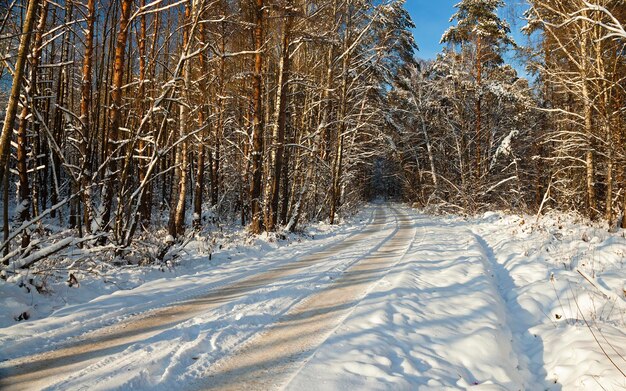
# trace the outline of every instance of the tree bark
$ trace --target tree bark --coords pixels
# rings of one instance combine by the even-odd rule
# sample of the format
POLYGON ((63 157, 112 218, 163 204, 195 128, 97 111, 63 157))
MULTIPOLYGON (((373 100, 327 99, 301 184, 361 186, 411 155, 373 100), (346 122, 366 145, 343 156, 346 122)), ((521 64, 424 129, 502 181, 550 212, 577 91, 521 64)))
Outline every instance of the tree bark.
MULTIPOLYGON (((621 228, 626 229, 626 191, 624 195, 623 194, 623 198, 622 215, 621 228)), ((626 189, 626 185, 624 185, 623 188, 626 189)))
MULTIPOLYGON (((282 47, 278 70, 278 82, 275 106, 274 119, 273 143, 271 151, 271 156, 272 166, 270 175, 271 175, 268 192, 268 208, 266 226, 267 231, 275 231, 277 223, 281 177, 283 173, 283 160, 286 122, 287 100, 287 93, 289 85, 290 59, 290 52, 289 48, 290 44, 291 16, 285 15, 281 40, 282 47)), ((286 7, 290 7, 290 2, 288 2, 286 7)))
POLYGON ((340 105, 338 117, 339 127, 337 133, 337 141, 335 157, 333 162, 332 177, 330 200, 330 205, 329 222, 331 225, 335 223, 336 211, 339 206, 340 200, 340 190, 343 159, 343 154, 344 134, 347 128, 348 73, 350 60, 349 47, 349 35, 351 27, 351 12, 350 8, 348 11, 346 26, 346 35, 344 39, 344 49, 341 75, 342 79, 340 105))
MULTIPOLYGON (((168 227, 169 235, 175 238, 184 233, 184 223, 186 200, 188 176, 188 155, 187 129, 189 125, 189 115, 187 106, 190 102, 189 98, 189 90, 191 87, 191 73, 190 61, 186 59, 183 66, 183 87, 181 94, 187 96, 187 102, 179 105, 179 140, 184 140, 175 147, 175 173, 172 183, 172 202, 168 227)), ((188 1, 185 10, 184 20, 187 25, 183 34, 183 50, 180 56, 187 56, 189 47, 192 9, 191 1, 188 1)))
MULTIPOLYGON (((331 147, 331 128, 329 123, 332 109, 332 103, 330 94, 333 88, 334 72, 334 44, 329 44, 326 61, 326 78, 324 88, 322 94, 322 101, 324 105, 320 126, 323 130, 323 137, 320 141, 324 144, 321 149, 322 159, 329 163, 331 147)), ((333 24, 332 28, 335 28, 334 24, 337 17, 338 9, 338 0, 334 0, 333 5, 332 20, 333 24)))
MULTIPOLYGON (((19 181, 18 192, 18 202, 20 214, 17 217, 19 224, 30 220, 32 203, 31 189, 29 185, 28 170, 28 142, 27 133, 29 120, 28 118, 31 113, 31 106, 35 107, 35 99, 37 92, 37 76, 41 51, 39 47, 41 43, 47 15, 48 3, 44 2, 40 12, 39 20, 37 26, 31 52, 30 79, 26 94, 26 100, 21 111, 19 124, 17 132, 17 144, 16 148, 17 168, 19 181)), ((26 248, 30 243, 30 233, 28 229, 23 231, 21 243, 22 248, 26 248)), ((32 120, 33 124, 36 120, 32 120)))
MULTIPOLYGON (((200 229, 202 221, 202 209, 205 169, 205 133, 210 133, 210 128, 208 132, 202 131, 200 134, 200 139, 196 147, 197 163, 193 197, 193 219, 192 224, 195 229, 200 229)), ((200 128, 205 127, 205 112, 206 108, 204 103, 206 98, 204 94, 209 90, 203 78, 200 84, 201 89, 200 94, 201 103, 198 109, 198 114, 197 121, 200 128)), ((207 64, 207 59, 204 53, 199 56, 199 67, 202 75, 208 75, 209 71, 207 64)), ((204 25, 200 23, 199 28, 200 37, 203 44, 207 41, 206 31, 204 25)))
MULTIPOLYGON (((3 242, 7 241, 9 237, 9 185, 8 181, 9 177, 8 173, 4 175, 2 183, 3 193, 3 242)), ((4 248, 3 255, 6 257, 8 254, 10 249, 10 245, 8 243, 4 248)), ((3 264, 8 266, 9 260, 7 257, 3 263, 3 264)), ((8 166, 5 166, 4 170, 8 171, 8 166)))
POLYGON ((262 226, 261 190, 263 169, 262 165, 263 149, 263 130, 264 126, 262 108, 263 103, 262 98, 263 33, 264 12, 264 0, 256 0, 256 7, 255 12, 256 16, 254 32, 254 44, 255 54, 253 84, 253 118, 251 159, 252 161, 252 179, 250 187, 251 208, 252 218, 250 229, 251 233, 258 234, 262 232, 262 226))
POLYGON ((481 36, 478 35, 476 43, 476 90, 475 113, 476 118, 475 129, 475 134, 476 166, 475 171, 477 180, 481 178, 482 174, 482 163, 481 152, 482 130, 482 75, 483 71, 482 56, 482 43, 481 36))
MULTIPOLYGON (((194 207, 193 226, 197 229, 201 227, 202 219, 202 208, 204 176, 205 154, 204 145, 201 141, 197 146, 197 160, 196 177, 194 191, 194 198, 193 203, 194 207)), ((199 122, 204 120, 203 116, 202 118, 199 118, 199 122)))
POLYGON ((90 111, 91 107, 93 51, 94 41, 95 5, 95 0, 87 0, 87 14, 86 18, 87 24, 85 40, 85 52, 83 62, 83 68, 81 90, 80 114, 81 132, 79 136, 80 163, 81 171, 80 175, 81 183, 82 200, 84 211, 84 220, 86 231, 91 232, 91 224, 94 217, 90 180, 91 173, 88 166, 89 162, 90 148, 89 146, 91 131, 90 111))
MULTIPOLYGON (((13 133, 13 127, 17 112, 22 81, 31 38, 36 11, 38 7, 39 0, 30 0, 23 23, 22 35, 20 41, 17 58, 13 75, 12 85, 10 93, 1 135, 0 136, 0 167, 6 167, 10 153, 10 147, 11 137, 13 133)), ((0 184, 5 174, 5 170, 0 170, 0 184)))
POLYGON ((124 75, 126 47, 129 27, 129 19, 132 2, 132 0, 121 0, 121 7, 119 23, 119 28, 115 48, 115 54, 111 93, 111 107, 109 113, 109 133, 106 148, 107 153, 106 158, 110 159, 105 175, 102 193, 103 212, 101 218, 101 229, 107 230, 111 229, 110 223, 113 197, 113 192, 117 182, 116 178, 117 164, 115 157, 119 135, 119 130, 121 122, 122 90, 124 75))
POLYGON ((585 155, 586 175, 586 198, 587 216, 593 220, 596 216, 595 210, 596 206, 595 179, 595 173, 593 148, 593 111, 591 93, 589 90, 588 72, 589 74, 589 50, 589 39, 587 31, 582 31, 581 52, 581 60, 582 64, 581 73, 582 95, 584 122, 584 130, 587 142, 585 155))
MULTIPOLYGON (((142 14, 140 18, 140 22, 138 42, 139 60, 139 109, 138 111, 140 120, 144 118, 145 112, 146 86, 147 60, 147 51, 146 47, 147 31, 147 24, 146 15, 142 14)), ((148 158, 147 144, 144 137, 140 133, 138 144, 139 155, 144 158, 148 158)), ((149 219, 149 212, 144 198, 139 208, 139 218, 140 224, 149 219)), ((138 170, 139 184, 145 180, 147 168, 145 161, 138 161, 138 170)), ((154 19, 155 27, 158 22, 158 12, 154 19)), ((145 6, 145 0, 140 0, 140 7, 145 6)))

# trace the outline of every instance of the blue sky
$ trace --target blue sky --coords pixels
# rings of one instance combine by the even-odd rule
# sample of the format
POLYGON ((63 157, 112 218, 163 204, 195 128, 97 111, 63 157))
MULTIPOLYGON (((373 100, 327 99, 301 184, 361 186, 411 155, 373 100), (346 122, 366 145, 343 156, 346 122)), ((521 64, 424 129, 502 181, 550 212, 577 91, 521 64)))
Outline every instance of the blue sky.
MULTIPOLYGON (((455 11, 454 5, 461 0, 406 0, 405 6, 417 27, 413 30, 415 38, 420 50, 416 53, 418 57, 424 59, 433 59, 441 51, 442 47, 439 43, 441 37, 448 27, 452 25, 449 21, 450 18, 455 11)), ((511 29, 514 37, 518 44, 522 45, 525 43, 524 38, 519 32, 520 27, 523 25, 523 21, 517 20, 508 20, 511 25, 511 29)), ((510 14, 510 7, 505 10, 501 10, 501 16, 510 14)), ((515 3, 520 4, 521 0, 514 0, 506 3, 512 4, 515 3)))
POLYGON ((451 24, 448 22, 451 16, 455 12, 454 5, 459 1, 455 0, 407 0, 405 6, 417 27, 413 30, 415 38, 420 50, 417 54, 419 58, 430 59, 434 58, 441 49, 439 42, 442 35, 451 24))

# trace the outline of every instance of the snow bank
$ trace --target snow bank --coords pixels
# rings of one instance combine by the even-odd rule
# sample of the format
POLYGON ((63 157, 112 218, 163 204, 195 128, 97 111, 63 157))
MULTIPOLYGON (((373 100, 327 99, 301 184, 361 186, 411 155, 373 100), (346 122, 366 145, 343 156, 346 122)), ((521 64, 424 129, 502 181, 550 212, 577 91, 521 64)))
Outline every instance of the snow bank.
POLYGON ((414 223, 422 229, 422 237, 411 249, 398 267, 391 271, 361 303, 343 325, 317 351, 292 379, 287 390, 337 390, 341 389, 394 390, 468 389, 493 390, 605 390, 625 388, 626 346, 624 294, 626 241, 623 233, 611 234, 601 227, 585 225, 571 216, 558 215, 546 218, 534 225, 526 223, 533 218, 489 212, 480 218, 470 219, 417 216, 414 223))
POLYGON ((520 317, 513 331, 515 338, 531 360, 531 369, 541 370, 545 378, 545 388, 557 390, 591 390, 622 389, 626 387, 626 349, 626 304, 624 296, 626 241, 623 231, 611 234, 603 227, 582 224, 575 216, 551 215, 532 225, 534 218, 496 214, 486 221, 475 220, 473 229, 481 234, 493 249, 496 261, 511 278, 508 300, 515 303, 526 316, 520 317), (543 348, 538 351, 536 341, 540 341, 543 348))

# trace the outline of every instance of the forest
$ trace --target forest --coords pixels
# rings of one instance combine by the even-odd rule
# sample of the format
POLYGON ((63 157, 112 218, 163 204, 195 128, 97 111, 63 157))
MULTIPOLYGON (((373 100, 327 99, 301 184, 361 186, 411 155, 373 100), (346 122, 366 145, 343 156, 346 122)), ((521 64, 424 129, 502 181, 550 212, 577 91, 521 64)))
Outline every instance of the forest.
POLYGON ((0 138, 0 179, 3 203, 2 276, 53 258, 72 248, 124 262, 160 262, 168 248, 203 230, 218 230, 221 223, 236 222, 253 234, 296 231, 309 222, 325 220, 332 225, 376 197, 391 197, 436 210, 467 214, 499 209, 538 214, 551 210, 573 211, 593 221, 606 221, 609 227, 626 226, 626 55, 626 9, 622 0, 529 0, 524 6, 525 42, 515 42, 501 10, 508 5, 501 0, 461 0, 451 18, 453 25, 441 38, 446 48, 433 60, 421 60, 411 29, 414 25, 401 0, 9 0, 0 3, 0 103, 2 131, 0 138), (511 52, 525 65, 522 75, 504 57, 511 52), (144 247, 159 247, 146 261, 144 247))
POLYGON ((493 390, 600 391, 626 388, 626 0, 0 0, 0 286, 0 390, 365 390, 493 390))

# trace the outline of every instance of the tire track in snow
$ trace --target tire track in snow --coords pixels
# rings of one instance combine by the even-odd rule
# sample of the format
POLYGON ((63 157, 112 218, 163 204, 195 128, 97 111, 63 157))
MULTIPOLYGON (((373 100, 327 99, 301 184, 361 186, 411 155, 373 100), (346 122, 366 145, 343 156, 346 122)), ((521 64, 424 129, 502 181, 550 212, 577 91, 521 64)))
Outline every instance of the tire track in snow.
MULTIPOLYGON (((410 250, 416 246, 424 242, 426 235, 425 227, 421 225, 414 219, 412 222, 414 232, 412 237, 408 243, 401 256, 398 257, 393 265, 389 267, 377 281, 369 286, 367 290, 359 300, 357 304, 351 308, 349 312, 345 315, 340 323, 335 326, 331 333, 329 333, 329 337, 335 336, 341 328, 345 326, 345 322, 349 320, 354 314, 358 310, 362 307, 367 307, 368 303, 363 303, 372 292, 377 290, 383 285, 388 284, 387 278, 391 275, 392 271, 396 271, 400 268, 400 264, 408 259, 410 250), (417 241, 418 231, 421 232, 420 239, 417 241)), ((282 386, 281 389, 286 390, 296 390, 300 389, 299 384, 293 385, 294 381, 308 365, 309 361, 313 359, 318 351, 323 348, 328 340, 327 339, 315 349, 308 359, 300 365, 297 369, 282 386)), ((409 217, 405 213, 402 218, 409 217)))
POLYGON ((525 328, 519 326, 524 324, 524 319, 528 319, 532 317, 518 302, 515 290, 516 286, 508 270, 498 262, 497 258, 493 249, 482 236, 472 231, 470 231, 475 240, 478 244, 483 254, 484 263, 487 270, 492 272, 492 278, 494 289, 497 293, 505 311, 505 315, 503 320, 503 324, 511 335, 511 349, 517 356, 518 363, 517 369, 526 383, 525 385, 527 389, 535 389, 540 388, 544 384, 541 374, 533 374, 530 368, 530 358, 527 353, 529 350, 533 350, 536 354, 543 354, 543 346, 541 341, 531 337, 525 328))
MULTIPOLYGON (((261 256, 269 256, 270 260, 269 265, 260 265, 244 272, 237 272, 224 278, 217 274, 213 273, 207 276, 197 276, 193 275, 168 277, 171 279, 179 279, 179 277, 186 277, 192 280, 205 279, 211 281, 202 288, 187 289, 183 286, 182 293, 171 290, 166 301, 161 298, 138 304, 125 305, 124 308, 116 308, 106 312, 94 314, 90 312, 88 317, 78 318, 73 317, 71 312, 94 306, 93 301, 61 309, 50 316, 68 317, 65 313, 70 314, 72 323, 80 323, 80 327, 59 330, 59 324, 54 324, 47 330, 37 329, 36 335, 28 334, 6 337, 0 335, 0 344, 10 344, 11 352, 3 351, 2 360, 8 360, 62 348, 76 338, 83 338, 98 330, 142 318, 157 310, 201 297, 212 291, 252 276, 267 268, 274 268, 285 263, 294 262, 309 253, 324 251, 346 242, 370 229, 382 211, 378 206, 375 211, 371 213, 365 224, 364 228, 352 233, 337 233, 341 237, 332 242, 319 245, 313 244, 307 247, 305 252, 300 256, 289 255, 290 245, 261 256)), ((21 326, 27 328, 31 324, 38 321, 32 321, 21 326)), ((142 290, 146 285, 139 285, 136 289, 142 290)), ((117 291, 107 296, 112 296, 121 291, 117 291)), ((145 292, 138 294, 145 298, 145 292)), ((50 317, 40 321, 48 322, 50 317)), ((180 282, 185 285, 185 280, 180 282)), ((156 280, 149 283, 159 282, 156 280)))
POLYGON ((343 240, 324 246, 320 252, 303 256, 296 262, 284 262, 268 271, 255 275, 251 273, 238 280, 224 286, 214 287, 208 294, 186 301, 177 303, 133 317, 119 324, 96 330, 69 341, 54 350, 30 356, 18 358, 0 363, 0 389, 7 390, 38 389, 57 382, 92 365, 98 369, 112 362, 111 355, 119 354, 128 348, 136 349, 133 344, 150 338, 179 324, 188 320, 201 313, 215 309, 280 279, 300 272, 321 263, 330 264, 334 256, 370 238, 372 234, 382 229, 386 220, 386 213, 382 207, 377 207, 370 225, 343 240))
POLYGON ((502 323, 506 312, 495 286, 481 247, 463 223, 442 223, 438 218, 414 218, 423 229, 423 240, 410 248, 404 260, 395 266, 385 284, 380 284, 368 294, 350 316, 315 353, 306 365, 288 385, 289 390, 307 389, 321 391, 345 389, 398 390, 466 389, 477 387, 493 390, 524 390, 524 382, 517 369, 517 355, 510 347, 511 334, 502 323))
POLYGON ((264 390, 273 388, 287 381, 342 322, 351 312, 372 287, 395 265, 401 260, 415 238, 415 228, 407 215, 394 210, 397 221, 397 229, 393 236, 375 251, 365 256, 345 272, 343 276, 328 288, 312 296, 295 307, 281 318, 267 331, 250 340, 237 351, 215 364, 207 374, 207 378, 198 385, 198 389, 243 390, 264 390))
MULTIPOLYGON (((327 260, 303 269, 294 275, 290 274, 237 300, 231 301, 215 310, 199 315, 194 319, 179 325, 175 337, 163 338, 159 335, 137 344, 126 351, 108 357, 59 384, 56 388, 64 389, 75 384, 86 384, 95 387, 98 380, 85 380, 94 376, 94 370, 105 374, 113 370, 117 375, 125 374, 126 368, 137 372, 132 363, 150 351, 153 358, 156 349, 160 356, 157 361, 167 361, 167 368, 157 366, 156 370, 141 369, 140 379, 132 378, 126 381, 122 387, 133 388, 137 387, 168 391, 188 381, 194 381, 225 355, 240 348, 291 309, 329 283, 317 284, 311 289, 312 280, 318 282, 342 272, 385 243, 396 231, 389 233, 387 218, 383 218, 384 222, 364 231, 367 235, 367 245, 363 240, 349 252, 335 252, 336 248, 316 253, 310 257, 327 260), (197 335, 190 343, 178 342, 180 334, 184 336, 189 328, 197 335), (262 308, 263 315, 261 319, 248 314, 258 312, 262 308), (198 336, 195 325, 196 321, 205 334, 198 336), (185 357, 180 360, 167 358, 175 358, 172 356, 185 357), (313 275, 303 280, 301 276, 313 275), (299 286, 294 292, 293 285, 299 286), (189 362, 193 363, 190 369, 189 362)), ((110 382, 119 382, 114 373, 106 378, 110 382)))

